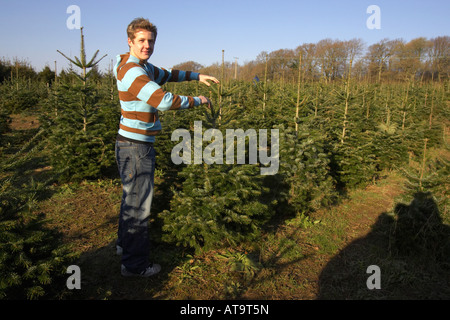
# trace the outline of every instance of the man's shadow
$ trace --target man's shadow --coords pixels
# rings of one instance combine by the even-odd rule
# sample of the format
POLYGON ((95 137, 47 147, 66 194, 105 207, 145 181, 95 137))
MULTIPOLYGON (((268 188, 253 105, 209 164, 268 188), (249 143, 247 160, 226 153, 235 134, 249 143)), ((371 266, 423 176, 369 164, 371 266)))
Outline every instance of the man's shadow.
POLYGON ((319 292, 318 299, 350 299, 354 300, 375 299, 450 299, 450 227, 442 223, 438 207, 431 193, 427 192, 417 192, 409 205, 401 203, 397 204, 393 213, 382 213, 368 235, 354 241, 335 256, 323 269, 319 278, 319 292), (373 276, 379 277, 380 289, 369 289, 373 276), (379 266, 379 273, 375 274, 369 266, 379 266))

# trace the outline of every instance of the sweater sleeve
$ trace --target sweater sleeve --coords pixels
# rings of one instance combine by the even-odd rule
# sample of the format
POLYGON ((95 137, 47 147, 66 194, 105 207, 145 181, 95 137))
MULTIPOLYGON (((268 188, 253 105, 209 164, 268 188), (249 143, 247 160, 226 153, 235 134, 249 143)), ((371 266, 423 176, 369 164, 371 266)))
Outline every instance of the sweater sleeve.
MULTIPOLYGON (((131 97, 134 97, 161 111, 184 109, 200 105, 202 101, 197 97, 183 96, 164 91, 156 81, 152 81, 144 69, 136 64, 125 69, 125 73, 119 76, 124 89, 126 90, 126 93, 122 93, 122 96, 128 95, 127 100, 131 97)), ((121 92, 119 92, 119 99, 121 95, 121 92)))
POLYGON ((199 80, 199 73, 189 71, 185 71, 173 69, 169 71, 163 68, 159 68, 155 66, 151 65, 155 79, 155 80, 159 85, 163 85, 167 82, 179 82, 186 81, 199 80))

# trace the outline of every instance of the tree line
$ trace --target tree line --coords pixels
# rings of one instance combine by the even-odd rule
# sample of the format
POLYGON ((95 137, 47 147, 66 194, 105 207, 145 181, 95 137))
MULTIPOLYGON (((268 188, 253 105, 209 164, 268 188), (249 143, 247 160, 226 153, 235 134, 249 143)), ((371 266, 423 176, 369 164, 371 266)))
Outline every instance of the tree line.
MULTIPOLYGON (((48 64, 40 71, 36 71, 34 67, 26 60, 21 60, 17 59, 12 60, 0 59, 0 83, 4 84, 7 82, 18 84, 19 83, 34 82, 39 81, 47 84, 52 85, 55 80, 73 80, 77 77, 72 73, 76 72, 71 64, 69 68, 61 70, 57 76, 55 72, 56 66, 52 69, 48 64)), ((99 80, 105 76, 109 76, 110 72, 106 73, 102 73, 96 65, 91 71, 93 80, 99 80)))
POLYGON ((257 77, 261 79, 266 76, 268 80, 279 80, 289 82, 297 82, 299 66, 300 67, 302 79, 307 81, 320 80, 328 82, 338 79, 345 79, 351 61, 353 65, 351 76, 361 80, 376 82, 391 80, 401 81, 418 80, 426 80, 441 81, 449 78, 450 66, 449 62, 450 44, 450 36, 439 36, 431 39, 420 37, 407 42, 402 39, 384 39, 367 47, 362 39, 352 39, 347 41, 327 38, 315 43, 305 43, 294 49, 281 49, 270 52, 262 51, 255 59, 242 65, 237 65, 237 61, 218 63, 206 67, 194 61, 189 61, 173 66, 180 69, 184 68, 221 76, 225 79, 235 79, 251 81, 257 77))

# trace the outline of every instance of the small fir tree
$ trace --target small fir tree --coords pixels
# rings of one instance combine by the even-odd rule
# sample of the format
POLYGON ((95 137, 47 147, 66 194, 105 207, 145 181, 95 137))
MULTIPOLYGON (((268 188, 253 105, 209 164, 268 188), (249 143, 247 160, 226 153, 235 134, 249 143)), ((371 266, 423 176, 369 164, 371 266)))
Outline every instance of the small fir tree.
POLYGON ((280 163, 280 174, 283 175, 285 182, 289 184, 290 188, 289 195, 289 203, 295 209, 296 213, 306 213, 331 204, 335 201, 336 197, 335 182, 331 174, 330 163, 330 155, 327 149, 327 137, 319 130, 314 128, 313 122, 305 122, 298 127, 298 132, 291 128, 280 127, 281 132, 280 137, 281 142, 280 163))
POLYGON ((36 203, 47 187, 46 183, 37 183, 33 181, 19 189, 13 186, 10 180, 5 180, 0 189, 0 299, 13 300, 48 298, 52 298, 59 294, 64 287, 64 282, 60 282, 65 276, 66 268, 77 257, 71 251, 69 246, 61 244, 60 235, 56 230, 46 227, 47 220, 33 211, 36 203), (56 286, 59 282, 62 286, 56 286))
MULTIPOLYGON (((268 188, 263 186, 263 178, 260 174, 258 166, 249 164, 237 165, 227 164, 224 158, 222 164, 196 164, 186 165, 178 175, 184 180, 180 190, 172 189, 174 195, 170 203, 170 210, 165 210, 160 215, 164 222, 163 231, 165 231, 163 239, 199 251, 224 246, 235 245, 243 241, 253 240, 259 234, 261 227, 272 215, 267 198, 268 188)), ((221 109, 222 113, 216 112, 217 108, 212 108, 210 113, 205 114, 206 120, 205 127, 217 128, 220 116, 222 125, 226 119, 226 107, 221 109)))

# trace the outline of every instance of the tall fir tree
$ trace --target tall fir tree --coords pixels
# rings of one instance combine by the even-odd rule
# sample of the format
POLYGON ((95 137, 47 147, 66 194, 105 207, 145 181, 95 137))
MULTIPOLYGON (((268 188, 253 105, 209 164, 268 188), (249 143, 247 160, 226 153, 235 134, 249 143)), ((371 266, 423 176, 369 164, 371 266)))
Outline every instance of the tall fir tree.
POLYGON ((60 52, 64 56, 74 65, 81 69, 81 74, 73 73, 77 80, 71 79, 56 86, 54 94, 50 96, 49 104, 54 103, 50 107, 43 122, 48 133, 51 150, 51 163, 55 170, 60 173, 60 180, 79 180, 87 178, 98 178, 104 170, 114 164, 114 138, 117 131, 117 122, 120 116, 120 110, 116 101, 110 98, 111 93, 89 79, 94 68, 102 59, 95 61, 98 51, 94 55, 88 63, 86 59, 84 44, 83 28, 81 28, 81 47, 80 58, 76 57, 72 60, 60 52))

